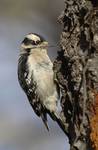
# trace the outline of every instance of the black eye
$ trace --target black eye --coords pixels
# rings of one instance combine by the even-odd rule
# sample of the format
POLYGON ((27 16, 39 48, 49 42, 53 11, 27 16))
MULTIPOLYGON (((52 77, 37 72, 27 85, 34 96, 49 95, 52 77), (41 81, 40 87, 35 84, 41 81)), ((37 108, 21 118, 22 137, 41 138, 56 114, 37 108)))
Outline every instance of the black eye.
POLYGON ((35 45, 36 45, 35 41, 30 41, 30 44, 35 45))
POLYGON ((31 39, 30 44, 35 45, 37 45, 41 43, 41 41, 32 41, 31 39))
POLYGON ((36 45, 40 44, 41 41, 36 41, 36 45))

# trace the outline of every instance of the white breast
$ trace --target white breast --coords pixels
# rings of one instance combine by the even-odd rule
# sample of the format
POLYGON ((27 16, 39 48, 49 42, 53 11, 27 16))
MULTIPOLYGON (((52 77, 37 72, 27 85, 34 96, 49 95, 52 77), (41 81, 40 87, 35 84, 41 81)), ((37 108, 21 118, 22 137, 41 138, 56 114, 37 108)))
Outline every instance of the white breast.
POLYGON ((40 53, 36 55, 34 54, 30 55, 30 56, 28 60, 29 68, 29 78, 31 78, 32 70, 33 72, 33 79, 37 84, 37 93, 39 96, 42 103, 47 107, 53 111, 55 111, 57 103, 57 99, 58 95, 56 89, 56 85, 54 84, 54 80, 53 65, 47 54, 44 54, 40 53))

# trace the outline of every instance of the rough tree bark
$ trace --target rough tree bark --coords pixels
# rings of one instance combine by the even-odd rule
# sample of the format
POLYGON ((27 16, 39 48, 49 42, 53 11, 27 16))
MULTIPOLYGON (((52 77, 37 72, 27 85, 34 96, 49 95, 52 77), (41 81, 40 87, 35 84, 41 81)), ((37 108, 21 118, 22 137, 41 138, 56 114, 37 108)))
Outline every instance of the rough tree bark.
POLYGON ((98 150, 98 7, 97 9, 98 4, 98 0, 65 0, 65 9, 61 14, 58 20, 62 25, 62 31, 60 39, 60 45, 61 49, 58 53, 58 56, 54 63, 54 70, 59 84, 61 89, 62 94, 61 103, 62 108, 61 115, 67 132, 69 137, 69 142, 71 146, 70 150, 90 150, 94 149, 98 150))

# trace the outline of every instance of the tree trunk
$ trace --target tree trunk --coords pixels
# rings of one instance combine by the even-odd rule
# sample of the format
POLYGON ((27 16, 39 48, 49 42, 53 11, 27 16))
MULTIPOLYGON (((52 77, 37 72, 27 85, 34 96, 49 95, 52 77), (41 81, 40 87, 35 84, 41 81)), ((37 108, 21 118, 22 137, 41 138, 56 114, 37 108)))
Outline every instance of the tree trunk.
POLYGON ((98 4, 97 0, 65 0, 65 8, 64 10, 58 19, 60 23, 61 23, 63 27, 62 32, 60 38, 60 44, 61 50, 58 52, 58 56, 54 63, 54 69, 58 82, 60 86, 62 95, 61 102, 62 109, 61 114, 62 119, 68 133, 69 138, 69 142, 71 146, 71 150, 98 150, 98 10, 97 8, 98 4))

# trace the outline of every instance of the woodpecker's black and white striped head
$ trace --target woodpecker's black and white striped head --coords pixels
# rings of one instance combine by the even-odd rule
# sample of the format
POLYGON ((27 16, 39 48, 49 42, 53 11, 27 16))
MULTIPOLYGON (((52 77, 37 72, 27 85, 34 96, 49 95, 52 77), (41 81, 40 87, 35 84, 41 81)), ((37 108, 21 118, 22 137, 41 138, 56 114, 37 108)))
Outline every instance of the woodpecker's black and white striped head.
POLYGON ((27 35, 26 36, 22 42, 21 45, 21 51, 24 52, 22 51, 26 52, 25 51, 27 52, 29 50, 30 52, 30 49, 35 49, 42 48, 46 48, 48 46, 48 42, 41 36, 37 34, 33 33, 31 33, 27 35))

